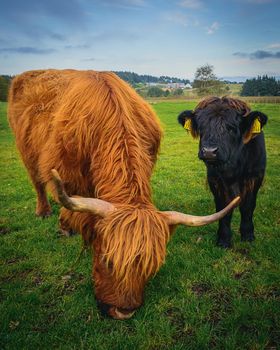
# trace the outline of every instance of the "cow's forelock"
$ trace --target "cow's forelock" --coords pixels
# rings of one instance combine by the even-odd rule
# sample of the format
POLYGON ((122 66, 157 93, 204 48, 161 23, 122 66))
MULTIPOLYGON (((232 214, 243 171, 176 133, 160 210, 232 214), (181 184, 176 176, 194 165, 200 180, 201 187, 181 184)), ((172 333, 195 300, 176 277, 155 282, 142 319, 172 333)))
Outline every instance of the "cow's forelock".
POLYGON ((238 156, 243 146, 242 137, 240 130, 240 125, 242 118, 241 114, 235 109, 223 104, 211 105, 203 109, 197 110, 195 117, 200 136, 199 158, 202 158, 203 148, 217 148, 216 155, 216 163, 209 165, 221 169, 219 170, 237 166, 238 156))
POLYGON ((153 276, 164 262, 166 253, 166 245, 169 238, 169 228, 163 216, 153 206, 148 206, 136 208, 128 205, 123 205, 105 219, 98 222, 96 227, 97 235, 95 242, 95 250, 96 254, 95 265, 95 278, 97 298, 101 300, 105 303, 124 308, 134 308, 140 306, 144 287, 149 278, 153 276))

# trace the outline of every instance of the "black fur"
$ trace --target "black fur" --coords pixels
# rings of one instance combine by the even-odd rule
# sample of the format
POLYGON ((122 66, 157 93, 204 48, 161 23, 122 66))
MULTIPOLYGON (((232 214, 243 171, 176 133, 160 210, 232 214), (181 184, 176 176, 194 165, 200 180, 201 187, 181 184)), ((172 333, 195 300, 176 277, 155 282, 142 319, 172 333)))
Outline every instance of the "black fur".
MULTIPOLYGON (((256 204, 256 199, 258 191, 263 181, 266 165, 266 154, 264 136, 262 131, 258 134, 253 134, 252 138, 248 138, 251 134, 250 131, 256 118, 260 121, 262 127, 267 123, 267 116, 261 112, 253 111, 246 115, 224 103, 217 101, 202 109, 196 109, 195 112, 189 111, 182 112, 178 117, 178 122, 184 126, 186 119, 191 118, 192 135, 199 136, 200 140, 198 157, 205 162, 207 169, 207 178, 210 188, 213 193, 217 211, 223 209, 236 195, 241 195, 240 211, 241 215, 241 222, 240 226, 241 240, 246 241, 254 241, 254 235, 253 214, 256 204), (205 149, 215 149, 215 159, 205 159, 205 149), (247 135, 247 144, 244 141, 247 135)), ((232 212, 219 221, 217 245, 227 248, 231 246, 231 222, 232 212)))

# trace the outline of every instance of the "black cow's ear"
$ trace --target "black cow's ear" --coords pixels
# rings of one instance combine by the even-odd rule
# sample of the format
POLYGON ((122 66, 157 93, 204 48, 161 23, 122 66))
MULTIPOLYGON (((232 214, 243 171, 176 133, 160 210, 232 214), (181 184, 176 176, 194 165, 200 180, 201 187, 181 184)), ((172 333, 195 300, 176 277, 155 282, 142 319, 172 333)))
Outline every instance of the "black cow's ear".
POLYGON ((249 141, 260 133, 261 133, 263 127, 267 122, 267 117, 264 113, 256 111, 253 111, 243 117, 243 137, 244 143, 248 143, 249 141))
POLYGON ((194 112, 190 110, 186 110, 179 114, 178 118, 178 122, 183 126, 186 131, 190 132, 193 137, 195 138, 199 136, 198 130, 195 118, 195 116, 194 112))
POLYGON ((251 126, 255 123, 258 122, 260 123, 261 129, 267 122, 268 117, 263 113, 258 111, 251 111, 246 117, 247 121, 248 119, 249 126, 251 126))

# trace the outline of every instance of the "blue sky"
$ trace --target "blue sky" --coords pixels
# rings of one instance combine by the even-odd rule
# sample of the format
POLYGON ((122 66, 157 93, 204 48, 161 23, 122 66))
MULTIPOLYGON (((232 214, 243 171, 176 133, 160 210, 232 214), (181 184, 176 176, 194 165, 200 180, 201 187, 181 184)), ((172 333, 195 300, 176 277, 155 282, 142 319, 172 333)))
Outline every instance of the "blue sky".
POLYGON ((280 75, 280 0, 274 0, 149 0, 16 0, 2 2, 0 12, 0 74, 16 74, 26 70, 46 68, 64 68, 106 70, 120 70, 133 71, 140 74, 166 75, 192 79, 197 67, 206 63, 213 64, 217 77, 226 77, 255 76, 261 74, 280 75))

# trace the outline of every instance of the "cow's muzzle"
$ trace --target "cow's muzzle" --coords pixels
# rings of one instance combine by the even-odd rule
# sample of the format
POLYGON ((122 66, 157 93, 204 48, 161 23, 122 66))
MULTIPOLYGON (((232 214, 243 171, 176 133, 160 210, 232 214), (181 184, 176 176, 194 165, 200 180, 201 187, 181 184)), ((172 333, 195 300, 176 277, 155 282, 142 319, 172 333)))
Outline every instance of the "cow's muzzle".
POLYGON ((217 161, 218 147, 202 147, 199 153, 199 158, 204 161, 207 162, 215 162, 217 161))
POLYGON ((97 300, 97 305, 99 309, 102 316, 111 317, 118 320, 124 320, 128 319, 132 317, 136 311, 136 309, 131 309, 119 308, 115 306, 108 304, 101 302, 103 301, 97 300))

